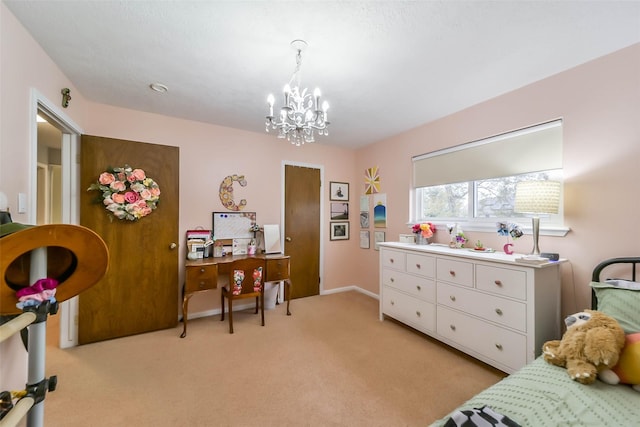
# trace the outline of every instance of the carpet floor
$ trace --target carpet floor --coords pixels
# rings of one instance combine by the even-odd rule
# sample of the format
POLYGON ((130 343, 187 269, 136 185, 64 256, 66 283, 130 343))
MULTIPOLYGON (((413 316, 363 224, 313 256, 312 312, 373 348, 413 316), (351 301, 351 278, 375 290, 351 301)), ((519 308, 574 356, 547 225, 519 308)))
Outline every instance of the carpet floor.
POLYGON ((54 345, 48 345, 46 375, 58 375, 58 387, 45 398, 45 425, 50 427, 129 426, 424 426, 441 417, 478 392, 499 381, 505 374, 392 320, 378 321, 378 300, 354 291, 292 300, 292 316, 286 316, 286 306, 282 304, 265 312, 266 326, 260 327, 259 317, 250 310, 234 313, 234 334, 229 334, 227 320, 220 322, 220 315, 189 320, 188 337, 180 339, 182 324, 175 328, 61 350, 54 345))

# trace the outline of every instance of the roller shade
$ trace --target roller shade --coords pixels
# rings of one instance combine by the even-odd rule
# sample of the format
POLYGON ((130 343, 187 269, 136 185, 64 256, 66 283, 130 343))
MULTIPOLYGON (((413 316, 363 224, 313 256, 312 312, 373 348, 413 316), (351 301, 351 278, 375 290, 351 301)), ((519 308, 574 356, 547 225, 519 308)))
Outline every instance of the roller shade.
POLYGON ((533 172, 562 168, 562 120, 549 122, 438 151, 413 157, 413 179, 415 188, 510 176, 533 172))

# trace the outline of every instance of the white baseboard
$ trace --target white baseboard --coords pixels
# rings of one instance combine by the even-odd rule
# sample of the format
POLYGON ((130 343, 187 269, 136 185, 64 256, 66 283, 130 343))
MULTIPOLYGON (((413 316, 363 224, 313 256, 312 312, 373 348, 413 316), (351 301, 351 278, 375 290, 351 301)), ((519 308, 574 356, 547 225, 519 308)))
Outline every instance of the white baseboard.
POLYGON ((337 293, 341 292, 356 291, 364 294, 372 298, 379 300, 379 295, 373 293, 364 289, 360 288, 359 286, 353 285, 352 286, 348 286, 324 291, 321 292, 321 295, 325 295, 337 293))

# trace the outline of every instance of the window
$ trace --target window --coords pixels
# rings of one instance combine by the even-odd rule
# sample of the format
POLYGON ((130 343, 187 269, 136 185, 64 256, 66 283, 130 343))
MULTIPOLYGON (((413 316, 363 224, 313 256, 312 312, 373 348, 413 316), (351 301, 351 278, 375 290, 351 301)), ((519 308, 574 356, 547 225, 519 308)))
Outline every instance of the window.
MULTIPOLYGON (((415 211, 413 215, 415 221, 448 222, 465 223, 465 229, 484 231, 495 228, 497 220, 508 220, 518 222, 525 226, 530 223, 525 215, 514 212, 515 189, 517 182, 532 180, 552 180, 562 182, 562 122, 558 120, 444 150, 414 157, 414 201, 415 211)), ((559 214, 541 218, 541 227, 546 234, 556 234, 552 229, 564 233, 568 230, 563 226, 562 201, 559 214)))

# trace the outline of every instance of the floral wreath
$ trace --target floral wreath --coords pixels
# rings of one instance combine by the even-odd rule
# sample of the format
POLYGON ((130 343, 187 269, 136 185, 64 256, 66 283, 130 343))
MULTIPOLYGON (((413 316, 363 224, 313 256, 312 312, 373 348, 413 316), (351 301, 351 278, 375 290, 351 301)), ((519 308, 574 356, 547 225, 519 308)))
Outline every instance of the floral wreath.
POLYGON ((161 192, 157 183, 152 179, 146 176, 145 171, 141 169, 134 169, 128 165, 121 167, 112 168, 100 174, 98 181, 90 186, 87 191, 98 190, 102 192, 99 200, 104 204, 106 209, 112 213, 117 219, 135 221, 150 214, 157 206, 161 192))

